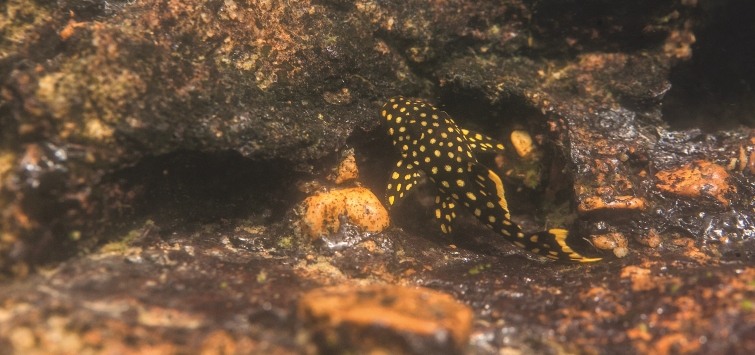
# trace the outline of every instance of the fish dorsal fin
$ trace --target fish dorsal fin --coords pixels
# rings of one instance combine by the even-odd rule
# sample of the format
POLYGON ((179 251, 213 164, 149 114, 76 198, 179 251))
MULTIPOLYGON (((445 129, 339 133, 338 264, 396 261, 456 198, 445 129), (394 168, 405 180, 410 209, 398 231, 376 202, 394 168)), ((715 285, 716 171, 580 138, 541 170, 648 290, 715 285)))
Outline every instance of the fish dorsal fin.
POLYGON ((466 129, 461 128, 461 132, 467 140, 468 145, 474 152, 479 153, 502 153, 505 151, 504 146, 502 143, 486 135, 466 129))

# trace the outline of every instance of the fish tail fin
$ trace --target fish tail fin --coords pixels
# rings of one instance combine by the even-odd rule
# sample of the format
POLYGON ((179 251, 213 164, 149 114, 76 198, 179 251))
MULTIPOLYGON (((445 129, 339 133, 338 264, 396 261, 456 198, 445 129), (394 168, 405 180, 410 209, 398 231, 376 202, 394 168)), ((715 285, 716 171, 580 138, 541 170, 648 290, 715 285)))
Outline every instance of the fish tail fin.
POLYGON ((555 228, 549 230, 531 234, 524 238, 526 242, 526 249, 537 254, 545 256, 551 259, 557 260, 583 262, 593 262, 600 261, 602 258, 588 257, 584 256, 576 252, 565 242, 568 235, 568 231, 564 229, 555 228))
POLYGON ((592 262, 601 260, 601 258, 594 258, 586 257, 574 251, 566 242, 568 230, 555 228, 536 233, 528 234, 523 233, 520 227, 510 219, 510 215, 504 193, 504 186, 499 177, 491 170, 480 164, 474 164, 471 169, 474 174, 474 178, 482 191, 489 191, 494 193, 477 193, 484 198, 468 202, 475 202, 472 208, 485 206, 487 209, 478 208, 474 210, 478 218, 489 227, 498 232, 515 245, 525 250, 557 260, 584 262, 592 262))

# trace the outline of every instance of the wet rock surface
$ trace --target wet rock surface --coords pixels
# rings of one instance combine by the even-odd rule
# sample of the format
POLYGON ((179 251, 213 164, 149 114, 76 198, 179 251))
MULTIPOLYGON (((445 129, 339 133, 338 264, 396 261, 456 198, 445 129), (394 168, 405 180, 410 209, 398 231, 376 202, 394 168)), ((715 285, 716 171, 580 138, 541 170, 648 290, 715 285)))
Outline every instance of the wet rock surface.
POLYGON ((505 349, 527 352, 739 352, 746 353, 755 347, 752 334, 755 267, 741 258, 713 258, 689 239, 680 239, 661 248, 644 252, 642 257, 631 256, 588 266, 559 264, 528 257, 506 242, 484 233, 472 233, 452 241, 406 233, 394 228, 366 239, 348 249, 335 251, 279 238, 282 231, 243 219, 210 224, 187 223, 179 232, 165 230, 150 222, 132 232, 128 241, 108 243, 97 251, 4 287, 0 302, 0 332, 3 348, 25 353, 116 351, 139 353, 146 351, 179 352, 295 353, 348 348, 389 348, 395 350, 442 349, 446 352, 492 353, 505 349), (411 311, 398 306, 415 302, 422 291, 407 291, 398 286, 359 286, 387 284, 421 286, 443 294, 431 296, 469 306, 475 319, 468 334, 462 322, 448 322, 455 312, 467 312, 460 304, 442 312, 431 312, 432 297, 419 310, 411 311), (395 312, 422 324, 437 322, 451 330, 436 338, 428 335, 428 329, 402 321, 377 323, 368 317, 395 312), (352 307, 385 307, 378 313, 357 312, 362 321, 352 324, 337 312, 345 312, 352 307), (344 298, 331 308, 317 297, 344 298), (311 334, 337 334, 315 342, 311 334), (449 337, 467 339, 448 348, 449 337), (296 311, 302 307, 318 310, 315 315, 296 311))
POLYGON ((351 223, 363 231, 369 233, 382 232, 389 224, 389 216, 387 211, 380 201, 370 190, 360 187, 336 189, 316 194, 305 199, 302 204, 302 215, 301 228, 303 233, 314 239, 336 233, 342 228, 341 218, 351 223))
POLYGON ((376 35, 366 13, 353 9, 345 14, 336 4, 270 1, 242 4, 231 1, 185 1, 164 4, 152 1, 114 2, 102 7, 96 2, 33 3, 37 6, 28 9, 21 0, 2 5, 7 11, 2 24, 6 30, 27 34, 20 43, 10 38, 4 42, 1 74, 3 78, 2 202, 10 207, 3 217, 2 268, 6 269, 55 258, 47 247, 97 239, 98 226, 91 223, 128 197, 112 195, 118 187, 98 184, 107 174, 132 165, 143 158, 183 150, 208 152, 234 151, 252 159, 283 159, 296 171, 312 171, 312 162, 342 148, 351 131, 375 127, 374 101, 394 92, 419 93, 421 79, 407 69, 401 57, 376 35))
MULTIPOLYGON (((612 1, 565 2, 391 1, 171 1, 54 2, 10 0, 0 5, 0 207, 0 353, 172 352, 243 353, 311 353, 375 345, 394 350, 443 349, 448 352, 755 353, 755 219, 755 109, 755 71, 751 66, 753 5, 742 1, 642 1, 618 6, 612 1), (316 241, 302 233, 297 204, 340 178, 350 186, 380 197, 395 156, 379 125, 377 110, 384 99, 397 94, 430 98, 461 123, 506 142, 509 152, 484 163, 501 170, 514 219, 527 229, 571 227, 587 249, 603 252, 604 261, 590 266, 553 263, 522 253, 463 214, 452 238, 441 237, 429 211, 433 191, 423 185, 391 212, 391 227, 368 234, 349 222, 316 241), (338 297, 357 299, 364 287, 380 289, 408 303, 417 295, 397 291, 424 287, 471 309, 472 327, 424 333, 401 322, 386 322, 362 344, 329 317, 313 317, 317 290, 339 290, 338 297), (355 157, 345 165, 340 158, 348 147, 355 157)), ((454 312, 417 315, 417 322, 431 322, 454 312)), ((386 312, 410 313, 391 302, 382 302, 386 312)))
POLYGON ((473 316, 471 309, 455 300, 452 296, 428 289, 376 285, 367 287, 340 286, 316 289, 302 295, 298 308, 299 318, 306 324, 305 326, 323 350, 336 352, 385 353, 458 353, 468 342, 473 316))

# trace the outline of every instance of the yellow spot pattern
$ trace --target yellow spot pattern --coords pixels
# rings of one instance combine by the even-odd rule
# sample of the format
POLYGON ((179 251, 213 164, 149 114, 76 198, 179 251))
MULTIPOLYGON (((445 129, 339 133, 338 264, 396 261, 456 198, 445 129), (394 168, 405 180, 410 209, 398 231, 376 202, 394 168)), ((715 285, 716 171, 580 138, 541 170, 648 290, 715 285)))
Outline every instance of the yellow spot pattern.
POLYGON ((498 175, 477 161, 476 154, 485 153, 502 153, 504 148, 502 144, 485 135, 458 127, 454 120, 446 113, 437 109, 427 101, 395 97, 379 111, 394 145, 400 147, 403 158, 397 162, 387 189, 387 200, 391 206, 402 198, 412 187, 417 185, 420 172, 426 173, 432 183, 437 184, 438 194, 435 199, 435 217, 440 223, 442 233, 451 233, 451 224, 457 215, 455 210, 459 204, 466 207, 485 224, 519 247, 553 259, 587 262, 601 260, 597 258, 588 258, 577 253, 566 243, 567 231, 562 229, 554 229, 526 235, 517 224, 511 222, 503 184, 498 175))

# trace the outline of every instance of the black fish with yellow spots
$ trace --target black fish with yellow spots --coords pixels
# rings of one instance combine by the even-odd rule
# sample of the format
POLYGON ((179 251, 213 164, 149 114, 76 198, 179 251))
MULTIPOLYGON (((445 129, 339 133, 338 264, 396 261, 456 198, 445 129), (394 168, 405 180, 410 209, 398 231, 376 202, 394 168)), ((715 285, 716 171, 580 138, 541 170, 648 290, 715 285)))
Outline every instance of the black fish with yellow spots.
POLYGON ((552 259, 586 262, 596 261, 601 259, 582 256, 566 244, 567 231, 563 229, 554 229, 526 235, 518 225, 511 221, 501 179, 492 171, 477 161, 476 153, 504 151, 503 145, 484 135, 460 128, 449 115, 423 100, 394 97, 382 107, 381 113, 394 144, 399 149, 401 156, 391 174, 387 190, 387 201, 391 207, 417 184, 420 171, 424 173, 439 191, 435 199, 435 216, 439 221, 442 233, 450 233, 457 208, 461 205, 472 213, 483 223, 519 247, 552 259))

